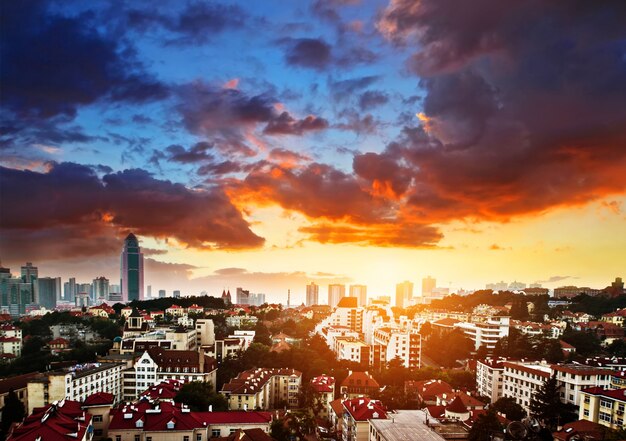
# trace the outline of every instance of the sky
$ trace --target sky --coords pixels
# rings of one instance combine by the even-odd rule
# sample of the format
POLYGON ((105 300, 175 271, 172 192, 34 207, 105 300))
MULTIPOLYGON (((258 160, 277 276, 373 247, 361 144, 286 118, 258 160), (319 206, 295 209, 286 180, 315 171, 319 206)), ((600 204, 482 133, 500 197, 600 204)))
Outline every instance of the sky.
POLYGON ((40 274, 87 281, 101 275, 119 281, 119 257, 124 236, 133 231, 139 238, 146 257, 146 283, 157 289, 179 289, 185 294, 233 292, 239 286, 268 295, 268 300, 285 302, 290 289, 294 303, 303 301, 306 283, 317 282, 324 300, 328 283, 367 284, 369 296, 392 295, 398 282, 412 280, 418 296, 422 277, 434 276, 439 287, 477 289, 501 280, 543 283, 547 288, 568 285, 603 287, 624 274, 626 239, 626 2, 571 0, 513 2, 436 0, 192 1, 110 1, 25 1, 1 3, 0 26, 0 260, 15 272, 27 260, 39 266, 40 274))

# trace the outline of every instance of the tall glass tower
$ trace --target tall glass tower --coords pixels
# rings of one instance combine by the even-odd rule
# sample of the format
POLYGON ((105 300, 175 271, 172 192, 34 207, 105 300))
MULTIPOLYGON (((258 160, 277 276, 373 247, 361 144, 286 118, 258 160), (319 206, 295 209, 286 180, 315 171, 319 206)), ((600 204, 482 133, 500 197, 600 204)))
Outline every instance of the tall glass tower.
POLYGON ((144 300, 144 295, 143 289, 144 279, 143 255, 138 244, 138 240, 134 234, 130 233, 126 238, 121 256, 121 285, 123 302, 129 302, 133 300, 144 300))

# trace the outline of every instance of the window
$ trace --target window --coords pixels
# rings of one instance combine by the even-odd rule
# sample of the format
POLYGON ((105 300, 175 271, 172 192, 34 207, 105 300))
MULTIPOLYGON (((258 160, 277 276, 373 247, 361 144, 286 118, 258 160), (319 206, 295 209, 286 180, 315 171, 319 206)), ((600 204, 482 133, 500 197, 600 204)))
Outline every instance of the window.
POLYGON ((202 441, 202 434, 200 433, 199 432, 196 436, 196 441, 202 441))
POLYGON ((612 408, 612 402, 608 400, 601 399, 600 402, 600 406, 603 407, 612 408))
POLYGON ((141 436, 139 435, 135 435, 134 438, 135 441, 140 441, 141 436))
POLYGON ((121 435, 116 435, 116 441, 121 441, 121 435))
POLYGON ((183 436, 183 441, 189 441, 189 436, 183 436))
POLYGON ((93 418, 93 422, 102 422, 103 420, 103 416, 101 415, 94 415, 93 418))
POLYGON ((599 412, 599 420, 602 421, 610 423, 611 421, 611 415, 607 413, 603 412, 599 412))
POLYGON ((587 409, 585 409, 583 413, 585 417, 589 417, 589 410, 587 409))

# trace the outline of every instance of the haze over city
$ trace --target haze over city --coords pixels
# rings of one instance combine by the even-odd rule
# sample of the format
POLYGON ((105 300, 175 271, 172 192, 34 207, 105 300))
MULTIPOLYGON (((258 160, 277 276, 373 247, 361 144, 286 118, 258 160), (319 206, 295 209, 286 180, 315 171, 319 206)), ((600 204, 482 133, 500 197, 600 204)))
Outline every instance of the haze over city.
POLYGON ((503 10, 499 1, 480 1, 481 7, 449 1, 318 1, 310 2, 162 2, 156 11, 149 2, 5 2, 1 19, 2 47, 2 111, 0 245, 1 264, 16 271, 27 261, 35 263, 41 276, 75 277, 86 282, 103 275, 118 284, 121 246, 129 231, 137 234, 145 255, 145 283, 157 289, 217 295, 240 286, 284 303, 290 288, 294 301, 303 302, 307 282, 365 284, 370 295, 393 295, 396 284, 408 279, 418 285, 428 274, 449 290, 484 288, 488 282, 538 282, 550 289, 569 284, 602 288, 624 272, 626 177, 626 80, 623 49, 624 25, 619 2, 592 11, 578 2, 524 3, 503 10))

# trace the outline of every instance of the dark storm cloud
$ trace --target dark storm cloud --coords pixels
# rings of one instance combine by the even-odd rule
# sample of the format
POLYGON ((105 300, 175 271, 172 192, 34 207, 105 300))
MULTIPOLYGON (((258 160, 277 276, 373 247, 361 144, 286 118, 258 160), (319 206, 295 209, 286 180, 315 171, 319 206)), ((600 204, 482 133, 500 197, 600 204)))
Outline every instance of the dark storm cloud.
POLYGON ((186 149, 182 146, 178 145, 170 145, 165 149, 171 161, 183 163, 195 163, 205 161, 210 161, 213 157, 207 151, 213 148, 212 144, 205 142, 198 142, 188 149, 186 149))
POLYGON ((311 131, 317 131, 325 129, 329 126, 328 121, 323 118, 317 117, 310 115, 300 120, 296 120, 287 112, 283 112, 277 117, 272 119, 267 125, 264 130, 264 133, 271 135, 301 135, 306 132, 311 131))
POLYGON ((21 117, 49 118, 58 115, 74 116, 79 106, 93 103, 99 100, 121 101, 137 103, 163 98, 168 94, 167 87, 146 73, 140 63, 132 59, 132 55, 113 38, 97 30, 91 13, 86 13, 77 16, 67 17, 50 13, 45 2, 32 0, 16 2, 2 2, 0 18, 0 36, 4 43, 0 52, 0 81, 3 86, 2 106, 21 117))
POLYGON ((0 214, 0 225, 5 233, 21 230, 48 232, 54 239, 54 231, 71 226, 85 229, 92 227, 98 231, 112 226, 118 229, 133 229, 137 234, 162 238, 174 238, 192 247, 205 248, 247 248, 261 246, 264 240, 253 233, 239 212, 222 192, 216 189, 204 190, 191 190, 180 184, 154 178, 144 170, 134 169, 106 174, 100 179, 90 167, 71 163, 51 163, 47 172, 43 173, 5 168, 1 168, 0 179, 3 190, 3 204, 15 205, 15 210, 3 210, 0 214), (22 194, 28 194, 29 198, 23 199, 22 194))
POLYGON ((332 98, 337 101, 339 101, 350 98, 354 94, 368 87, 380 79, 378 76, 363 76, 365 77, 360 77, 337 81, 329 81, 329 88, 332 94, 332 98))
POLYGON ((331 54, 331 46, 322 39, 305 38, 293 39, 288 41, 285 55, 287 63, 291 65, 322 70, 326 68, 332 61, 331 54))

